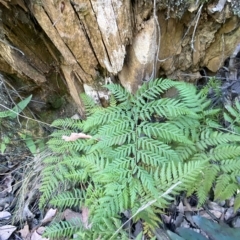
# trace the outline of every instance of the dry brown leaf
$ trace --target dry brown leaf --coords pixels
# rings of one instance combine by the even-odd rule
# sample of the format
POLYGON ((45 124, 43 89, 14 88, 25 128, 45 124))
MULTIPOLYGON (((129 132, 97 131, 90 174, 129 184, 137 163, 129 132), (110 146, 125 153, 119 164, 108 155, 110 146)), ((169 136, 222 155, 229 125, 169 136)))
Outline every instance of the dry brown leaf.
POLYGON ((45 238, 43 237, 39 234, 38 234, 36 230, 35 230, 32 235, 31 238, 31 240, 49 240, 49 238, 45 238))
POLYGON ((7 211, 1 211, 0 214, 0 220, 5 219, 9 219, 11 217, 11 213, 7 211))
POLYGON ((162 219, 164 223, 169 224, 170 224, 171 220, 171 216, 165 215, 166 214, 161 214, 162 219))
POLYGON ((192 208, 187 199, 188 198, 184 198, 183 202, 184 204, 185 207, 186 205, 187 211, 192 211, 192 208))
POLYGON ((230 209, 229 207, 225 213, 224 219, 227 220, 235 216, 237 214, 234 212, 234 208, 232 207, 230 207, 230 209))
POLYGON ((88 139, 92 138, 92 136, 84 134, 85 133, 71 133, 71 135, 69 136, 62 136, 62 139, 66 141, 74 141, 80 138, 83 139, 88 139))
POLYGON ((44 224, 52 221, 52 220, 55 216, 57 212, 57 209, 50 208, 47 212, 43 220, 42 219, 42 224, 44 224))
POLYGON ((220 219, 223 213, 216 210, 210 210, 210 211, 216 218, 220 219))
POLYGON ((209 201, 207 205, 208 205, 209 209, 223 213, 225 212, 225 208, 224 208, 220 206, 216 203, 215 202, 211 202, 209 201))
POLYGON ((83 226, 87 229, 91 228, 90 227, 88 223, 89 215, 89 209, 86 207, 82 207, 81 219, 82 221, 83 226))
POLYGON ((10 194, 10 196, 4 198, 0 198, 0 206, 1 210, 7 208, 13 200, 13 198, 10 194))
POLYGON ((24 206, 23 213, 23 219, 27 219, 25 220, 29 219, 33 219, 35 216, 30 210, 28 205, 27 204, 24 206))
POLYGON ((63 214, 66 221, 70 221, 76 219, 77 221, 77 219, 81 220, 81 214, 77 212, 75 212, 69 209, 66 209, 63 214))
POLYGON ((235 198, 233 197, 232 196, 229 200, 229 205, 228 203, 229 207, 233 207, 234 206, 235 198))
POLYGON ((0 239, 3 240, 8 240, 8 239, 11 235, 16 229, 16 227, 11 225, 7 225, 0 227, 0 239))
POLYGON ((88 224, 88 209, 84 207, 82 211, 83 211, 83 214, 79 213, 80 212, 75 212, 69 209, 66 209, 63 214, 64 217, 66 221, 70 221, 73 225, 78 224, 80 223, 78 222, 81 222, 83 226, 87 229, 90 229, 91 227, 92 226, 88 224))
POLYGON ((178 209, 180 213, 184 214, 184 207, 182 202, 181 200, 178 206, 178 209))
POLYGON ((78 219, 82 222, 83 226, 87 229, 90 229, 91 227, 92 226, 88 223, 89 215, 89 209, 86 207, 82 207, 81 212, 82 213, 75 212, 69 209, 66 209, 63 214, 65 219, 65 220, 69 221, 73 220, 74 222, 74 219, 78 220, 78 219))
MULTIPOLYGON (((186 211, 193 212, 198 212, 204 208, 193 207, 192 206, 190 211, 189 207, 185 206, 183 206, 184 212, 188 212, 186 211)), ((178 205, 177 208, 178 210, 178 205)))
POLYGON ((24 228, 18 231, 22 234, 21 235, 22 239, 27 239, 28 234, 30 233, 29 228, 29 226, 27 224, 23 227, 24 228))
POLYGON ((42 226, 40 227, 35 231, 40 235, 44 235, 43 234, 45 230, 45 227, 42 226))
POLYGON ((204 210, 203 210, 199 212, 199 215, 203 217, 208 219, 212 219, 212 217, 204 210))
POLYGON ((12 184, 13 180, 11 175, 7 175, 4 179, 3 181, 3 185, 5 186, 8 193, 12 192, 12 184))
POLYGON ((4 5, 5 7, 9 9, 9 6, 7 2, 8 1, 0 0, 0 3, 4 5))
MULTIPOLYGON (((213 220, 211 219, 213 219, 212 216, 210 216, 207 212, 203 210, 204 211, 200 211, 199 214, 201 216, 205 218, 213 220)), ((216 218, 220 219, 220 218, 222 215, 222 213, 216 210, 209 210, 216 218)))
POLYGON ((181 200, 178 206, 178 211, 179 213, 176 218, 174 223, 176 227, 179 227, 181 224, 183 220, 184 214, 184 207, 182 202, 181 200))

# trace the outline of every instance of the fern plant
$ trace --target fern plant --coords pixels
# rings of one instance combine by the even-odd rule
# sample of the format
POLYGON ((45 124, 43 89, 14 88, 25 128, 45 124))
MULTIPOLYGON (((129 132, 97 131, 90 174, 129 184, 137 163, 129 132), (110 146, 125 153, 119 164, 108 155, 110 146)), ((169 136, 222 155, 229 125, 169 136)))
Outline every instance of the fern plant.
MULTIPOLYGON (((195 191, 199 198, 199 204, 204 203, 213 184, 215 185, 215 198, 224 199, 231 197, 238 188, 238 183, 236 178, 239 174, 240 166, 238 159, 240 154, 240 136, 218 130, 222 127, 213 118, 219 110, 210 108, 210 102, 202 94, 197 92, 195 86, 182 82, 177 82, 167 79, 159 79, 146 83, 133 95, 118 85, 106 85, 112 94, 109 108, 103 108, 97 105, 87 96, 83 97, 87 111, 87 120, 56 120, 52 125, 63 129, 52 133, 52 138, 48 143, 49 147, 53 152, 52 156, 45 159, 45 168, 42 174, 43 178, 41 189, 42 195, 40 204, 43 208, 47 202, 59 208, 74 207, 87 207, 90 211, 88 228, 83 225, 69 222, 57 223, 47 228, 46 235, 53 238, 59 237, 58 230, 70 238, 73 233, 80 239, 129 239, 126 231, 122 229, 121 214, 127 211, 133 217, 132 222, 143 221, 143 232, 148 232, 158 226, 160 220, 157 214, 168 205, 176 194, 185 190, 189 196, 195 191), (77 131, 92 137, 88 139, 78 139, 74 141, 65 141, 61 137, 77 131), (173 98, 164 97, 165 92, 174 87, 177 91, 177 95, 173 98), (231 188, 224 188, 230 183, 231 188)), ((235 208, 240 207, 240 201, 235 202, 235 208)))
MULTIPOLYGON (((11 109, 9 109, 3 105, 1 106, 9 110, 1 111, 0 112, 0 125, 2 125, 2 119, 7 118, 8 118, 8 121, 12 122, 12 119, 16 118, 26 107, 31 100, 32 96, 31 94, 30 96, 24 99, 17 104, 11 109)), ((1 153, 3 154, 7 147, 7 143, 8 145, 10 142, 10 136, 8 135, 3 136, 5 135, 0 134, 0 143, 1 153)), ((29 138, 25 141, 27 146, 28 146, 29 140, 31 138, 29 138)), ((4 131, 7 133, 10 131, 4 131)))
POLYGON ((240 134, 240 104, 238 100, 236 99, 232 107, 230 104, 229 104, 225 106, 226 111, 224 113, 224 119, 227 126, 227 129, 236 133, 240 134))

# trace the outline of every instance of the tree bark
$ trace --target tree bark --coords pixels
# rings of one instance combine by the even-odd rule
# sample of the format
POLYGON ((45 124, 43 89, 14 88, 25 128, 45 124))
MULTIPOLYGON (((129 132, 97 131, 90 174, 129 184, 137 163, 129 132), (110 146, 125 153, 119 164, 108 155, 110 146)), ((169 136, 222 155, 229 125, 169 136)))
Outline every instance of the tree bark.
POLYGON ((107 83, 112 82, 120 83, 126 88, 133 92, 145 81, 158 77, 165 77, 193 82, 202 77, 200 73, 202 69, 216 72, 233 52, 240 39, 239 17, 237 15, 240 11, 239 1, 210 1, 201 5, 201 1, 196 1, 191 4, 187 1, 155 0, 151 1, 139 0, 131 1, 125 0, 0 0, 0 71, 8 80, 9 84, 24 96, 32 93, 35 101, 34 107, 37 112, 42 111, 42 105, 37 102, 51 102, 53 97, 70 93, 80 113, 84 112, 79 96, 80 92, 86 92, 94 97, 98 102, 108 98, 108 94, 102 86, 107 83))

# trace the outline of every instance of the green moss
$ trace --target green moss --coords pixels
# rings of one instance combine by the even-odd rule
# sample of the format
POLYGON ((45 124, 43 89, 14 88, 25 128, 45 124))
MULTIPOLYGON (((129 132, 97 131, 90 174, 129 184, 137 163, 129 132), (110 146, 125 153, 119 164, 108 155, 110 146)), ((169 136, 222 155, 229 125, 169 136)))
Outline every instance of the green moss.
POLYGON ((59 96, 55 94, 56 95, 53 95, 49 97, 48 102, 51 106, 52 108, 57 109, 61 108, 66 102, 64 98, 64 96, 59 96))

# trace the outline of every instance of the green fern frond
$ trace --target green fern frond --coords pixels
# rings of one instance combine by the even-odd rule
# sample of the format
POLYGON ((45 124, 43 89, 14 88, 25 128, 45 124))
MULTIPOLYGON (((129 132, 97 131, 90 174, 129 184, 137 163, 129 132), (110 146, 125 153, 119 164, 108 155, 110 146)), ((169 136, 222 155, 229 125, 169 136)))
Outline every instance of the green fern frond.
POLYGON ((178 99, 180 99, 180 101, 184 103, 185 107, 186 107, 193 110, 195 112, 200 112, 202 108, 201 103, 201 102, 205 100, 205 98, 201 98, 200 95, 197 95, 196 90, 196 88, 192 85, 190 85, 184 82, 176 82, 175 87, 178 91, 178 99))
POLYGON ((240 207, 240 192, 235 196, 234 201, 234 211, 236 212, 240 207))
POLYGON ((135 221, 142 219, 144 220, 144 224, 143 229, 144 229, 144 233, 149 235, 152 234, 153 236, 153 232, 155 228, 157 228, 160 223, 161 222, 159 217, 157 216, 156 212, 156 208, 147 208, 142 211, 136 216, 135 221))
POLYGON ((228 199, 233 196, 235 192, 239 189, 239 186, 236 179, 234 182, 231 178, 231 175, 227 174, 222 174, 217 178, 216 185, 216 186, 214 190, 215 195, 215 199, 224 200, 228 199))
MULTIPOLYGON (((47 144, 50 150, 52 150, 54 152, 58 153, 62 153, 66 152, 66 148, 67 149, 65 145, 66 141, 62 139, 57 136, 56 138, 54 137, 49 140, 47 144)), ((61 136, 63 136, 62 134, 61 136)))
POLYGON ((226 112, 224 112, 224 119, 228 124, 228 129, 229 129, 236 133, 240 134, 240 123, 239 125, 240 119, 240 105, 238 101, 236 99, 234 107, 229 105, 225 106, 226 112))
POLYGON ((202 114, 204 117, 209 116, 213 116, 217 114, 219 114, 220 110, 221 109, 206 109, 208 110, 204 110, 202 113, 202 114))
POLYGON ((235 146, 231 144, 223 144, 225 145, 221 145, 215 148, 210 150, 209 156, 214 160, 226 160, 232 158, 239 157, 240 153, 240 146, 235 146))
POLYGON ((49 165, 50 164, 54 164, 58 163, 62 161, 62 157, 57 155, 51 155, 53 156, 48 156, 48 157, 44 159, 43 163, 44 161, 44 163, 49 165))
POLYGON ((235 135, 231 134, 214 131, 211 131, 207 129, 207 131, 202 131, 198 142, 196 142, 197 147, 202 150, 207 148, 210 146, 215 146, 226 143, 232 142, 236 142, 240 141, 240 136, 235 135))
POLYGON ((158 100, 149 102, 144 104, 142 110, 140 110, 140 113, 139 113, 141 117, 144 116, 143 118, 144 120, 148 119, 151 120, 151 118, 152 114, 156 114, 160 117, 172 118, 175 117, 183 115, 187 115, 191 116, 192 115, 196 117, 197 115, 192 111, 184 106, 184 104, 174 99, 160 99, 158 100))
POLYGON ((112 95, 110 95, 110 99, 109 104, 110 107, 116 107, 117 106, 117 102, 115 97, 112 95))
POLYGON ((208 111, 211 107, 210 108, 211 102, 211 100, 209 100, 205 97, 201 97, 201 95, 199 92, 198 96, 200 100, 200 101, 197 102, 202 105, 200 106, 202 107, 200 107, 202 112, 204 112, 204 110, 208 109, 208 111))
MULTIPOLYGON (((55 223, 50 226, 46 227, 45 231, 43 236, 47 236, 51 238, 52 239, 56 239, 64 237, 70 237, 75 233, 81 229, 81 227, 79 226, 75 226, 77 225, 70 222, 64 221, 59 222, 61 223, 55 223)), ((80 223, 79 224, 80 226, 80 223)))
POLYGON ((188 130, 192 133, 194 130, 195 132, 197 128, 200 127, 200 123, 198 119, 194 117, 196 116, 192 114, 191 115, 190 117, 189 115, 187 119, 185 116, 178 116, 175 118, 169 120, 168 122, 176 126, 180 129, 188 130))
POLYGON ((215 194, 215 199, 221 199, 221 196, 223 192, 227 187, 228 189, 228 186, 231 181, 231 177, 227 174, 222 174, 217 178, 216 185, 216 186, 214 190, 215 194))
POLYGON ((234 109, 235 108, 229 105, 228 105, 224 107, 226 108, 226 110, 233 116, 231 117, 235 117, 238 121, 239 119, 239 112, 238 111, 234 109))
POLYGON ((133 170, 133 174, 136 174, 137 177, 140 181, 145 192, 149 192, 148 191, 152 194, 150 195, 153 196, 157 197, 159 193, 158 192, 155 183, 154 179, 146 170, 141 167, 135 166, 135 168, 133 170))
POLYGON ((64 143, 64 145, 66 148, 67 149, 71 149, 79 152, 84 150, 85 151, 89 149, 91 147, 87 144, 90 143, 91 143, 91 138, 90 140, 82 139, 78 139, 74 141, 71 141, 64 143))
MULTIPOLYGON (((62 139, 62 136, 65 135, 69 135, 73 132, 72 131, 71 129, 66 129, 62 130, 55 131, 49 136, 53 137, 48 141, 53 141, 58 138, 58 139, 62 139)), ((54 142, 50 142, 49 146, 50 145, 54 144, 54 142)), ((62 144, 61 142, 60 144, 62 144)))
POLYGON ((129 126, 125 129, 120 129, 114 132, 113 132, 108 136, 104 135, 106 136, 99 135, 98 137, 101 139, 94 145, 93 149, 101 149, 112 146, 117 145, 122 145, 127 143, 131 143, 131 142, 134 138, 134 130, 130 127, 132 126, 129 126))
POLYGON ((86 94, 80 94, 80 97, 82 101, 85 108, 85 112, 86 116, 89 116, 95 112, 100 110, 101 112, 102 107, 100 105, 96 104, 94 100, 89 96, 86 94))
POLYGON ((201 179, 199 182, 197 193, 198 199, 198 205, 200 206, 205 203, 205 200, 206 202, 210 190, 219 172, 219 167, 216 165, 210 165, 209 163, 208 167, 205 167, 204 171, 202 171, 201 175, 201 179))
POLYGON ((219 124, 219 123, 214 120, 210 118, 205 118, 205 122, 206 126, 211 127, 209 128, 219 129, 223 127, 219 124))
POLYGON ((177 156, 179 160, 183 161, 186 160, 191 159, 191 158, 197 151, 197 149, 195 145, 189 145, 187 148, 185 144, 179 144, 178 148, 177 146, 175 150, 176 152, 176 156, 177 156))
POLYGON ((1 111, 0 114, 0 118, 5 118, 10 116, 11 115, 11 111, 1 111))
POLYGON ((109 85, 105 85, 106 88, 111 91, 111 92, 115 98, 116 99, 120 102, 125 102, 129 101, 132 96, 130 94, 127 90, 123 88, 118 84, 111 84, 109 85))
POLYGON ((171 80, 167 79, 157 79, 154 81, 149 81, 148 83, 144 83, 138 91, 137 90, 136 96, 134 101, 139 102, 144 104, 146 102, 145 99, 147 99, 151 100, 156 99, 159 95, 163 93, 167 90, 175 86, 175 82, 171 80))
POLYGON ((86 170, 82 169, 80 169, 72 171, 65 175, 66 179, 68 179, 70 181, 81 182, 82 184, 88 181, 89 174, 88 174, 86 170))
MULTIPOLYGON (((218 120, 221 111, 211 108, 211 101, 197 91, 193 85, 182 82, 177 82, 166 79, 157 79, 143 84, 134 96, 118 85, 106 85, 113 95, 110 101, 110 107, 104 108, 97 105, 88 96, 83 96, 88 114, 88 119, 79 121, 67 120, 56 121, 53 125, 62 128, 52 134, 52 138, 48 143, 49 148, 53 150, 53 155, 44 161, 45 167, 42 173, 41 199, 40 203, 42 207, 48 202, 62 208, 83 205, 90 210, 89 218, 91 229, 85 229, 78 225, 78 230, 63 230, 60 235, 56 235, 57 230, 71 228, 75 226, 68 223, 62 223, 53 229, 49 236, 63 236, 77 233, 80 239, 110 239, 113 235, 120 239, 128 238, 127 232, 121 228, 121 214, 127 211, 131 214, 136 214, 132 220, 134 223, 140 219, 144 223, 149 235, 159 222, 158 215, 174 198, 178 194, 183 191, 190 195, 195 192, 199 199, 199 204, 203 204, 208 197, 209 192, 213 186, 215 198, 224 199, 231 197, 238 191, 240 166, 239 160, 240 152, 240 136, 236 133, 223 131, 224 127, 218 120), (63 135, 69 136, 74 131, 91 135, 92 139, 80 139, 68 142, 62 139, 63 135), (170 95, 171 91, 175 92, 172 97, 165 97, 170 95)), ((237 102, 225 115, 229 121, 231 131, 240 127, 237 119, 240 119, 240 103, 237 102)), ((236 206, 240 205, 237 199, 236 206)))
POLYGON ((81 128, 82 124, 82 120, 78 120, 69 118, 64 118, 66 119, 61 119, 53 120, 55 121, 51 124, 53 127, 64 128, 74 129, 77 128, 81 128))
POLYGON ((129 117, 124 117, 126 118, 117 119, 110 122, 112 123, 108 124, 107 124, 99 128, 98 135, 103 136, 103 137, 107 135, 112 136, 116 135, 117 130, 118 131, 121 131, 129 128, 130 125, 132 130, 134 126, 131 126, 133 122, 129 117))
POLYGON ((66 162, 63 160, 53 165, 46 165, 42 172, 42 181, 40 189, 41 193, 42 191, 42 196, 40 202, 40 206, 42 207, 46 201, 47 201, 52 198, 54 191, 55 193, 59 190, 60 186, 64 186, 67 182, 66 178, 65 180, 65 175, 70 171, 71 171, 72 166, 68 164, 68 162, 66 158, 66 162))
POLYGON ((178 159, 178 155, 169 145, 162 142, 161 141, 146 137, 139 137, 137 141, 137 146, 141 151, 141 149, 148 150, 151 152, 159 155, 159 157, 163 156, 165 158, 170 161, 177 161, 178 159))
MULTIPOLYGON (((126 199, 128 199, 124 196, 120 196, 120 194, 118 194, 111 189, 111 195, 109 195, 109 194, 99 199, 99 208, 95 210, 95 212, 93 218, 93 222, 97 223, 102 221, 102 220, 110 218, 110 217, 115 215, 117 212, 121 211, 120 204, 121 200, 122 201, 121 205, 125 207, 128 205, 127 202, 123 202, 125 198, 126 199), (119 202, 119 198, 121 199, 119 202)), ((123 191, 122 192, 123 194, 123 191)))
POLYGON ((182 182, 184 187, 186 190, 188 195, 192 194, 192 193, 198 189, 198 183, 201 176, 206 166, 207 162, 207 160, 203 159, 199 160, 191 161, 190 162, 182 164, 180 161, 178 164, 177 169, 180 181, 182 182))
POLYGON ((117 159, 124 158, 130 156, 132 154, 136 155, 136 151, 135 144, 133 143, 131 144, 129 144, 120 146, 117 148, 112 149, 112 148, 109 150, 108 155, 110 159, 115 159, 113 158, 117 159))
MULTIPOLYGON (((109 162, 104 162, 108 159, 106 159, 102 156, 94 154, 96 153, 91 153, 86 156, 82 156, 82 157, 78 159, 80 165, 84 168, 86 172, 84 172, 83 176, 89 176, 89 175, 93 177, 94 172, 95 173, 98 173, 104 169, 108 163, 109 162)), ((69 173, 72 174, 72 173, 73 172, 69 173)), ((73 173, 74 175, 74 172, 73 173)))
POLYGON ((220 161, 219 164, 221 170, 225 173, 230 173, 237 170, 238 171, 240 171, 240 161, 239 157, 237 158, 225 160, 220 161))
POLYGON ((43 208, 47 202, 51 199, 53 195, 52 195, 54 191, 58 188, 59 182, 60 181, 56 178, 52 176, 43 176, 44 180, 42 183, 40 190, 43 194, 42 193, 41 198, 39 204, 40 208, 43 208))
POLYGON ((114 120, 118 119, 124 116, 125 114, 125 112, 121 108, 117 106, 118 107, 109 107, 104 109, 100 111, 98 111, 91 115, 84 124, 83 131, 85 132, 89 132, 92 128, 96 128, 100 126, 102 126, 107 123, 105 122, 110 122, 114 120))
POLYGON ((239 133, 239 131, 235 131, 239 129, 238 128, 236 125, 238 122, 238 118, 237 120, 233 118, 227 113, 225 111, 224 116, 224 120, 230 124, 229 128, 235 132, 239 133))
POLYGON ((112 218, 106 219, 107 218, 102 218, 102 220, 97 226, 97 224, 93 226, 95 230, 90 229, 83 231, 79 231, 75 234, 78 240, 93 239, 99 239, 104 240, 115 239, 115 236, 113 239, 113 235, 117 229, 119 229, 118 233, 116 237, 122 240, 129 240, 128 233, 127 233, 121 229, 121 223, 120 219, 116 218, 112 218))
POLYGON ((159 166, 163 163, 168 161, 168 159, 164 157, 159 156, 158 153, 154 153, 150 151, 142 150, 138 150, 136 153, 136 159, 138 162, 142 161, 146 168, 148 166, 155 167, 159 166))
POLYGON ((173 141, 180 142, 188 144, 192 144, 192 142, 186 137, 184 135, 180 129, 173 125, 168 123, 144 123, 146 124, 142 124, 142 128, 141 128, 143 133, 150 138, 154 138, 152 139, 158 138, 159 140, 161 139, 165 142, 169 142, 173 141))
MULTIPOLYGON (((230 182, 227 187, 223 192, 220 192, 222 193, 218 195, 216 190, 215 200, 216 199, 224 200, 229 199, 236 193, 239 188, 239 185, 237 183, 231 182, 230 182)), ((216 187, 217 189, 217 186, 216 187)))
POLYGON ((139 180, 135 178, 131 178, 131 188, 129 192, 129 203, 130 207, 133 211, 133 215, 135 213, 134 208, 139 208, 140 202, 137 201, 139 195, 142 196, 145 194, 140 194, 144 192, 140 181, 139 180))
POLYGON ((51 204, 56 207, 65 208, 67 207, 70 208, 77 206, 80 206, 83 201, 85 196, 84 197, 84 192, 83 192, 78 189, 74 189, 71 193, 71 191, 67 191, 59 194, 51 199, 50 204, 51 204))
POLYGON ((240 112, 240 103, 238 99, 237 97, 234 103, 234 104, 236 108, 236 110, 239 114, 240 112))
POLYGON ((128 158, 123 158, 117 159, 113 162, 108 165, 104 170, 103 168, 101 172, 102 174, 96 179, 101 183, 108 183, 109 181, 109 176, 115 182, 127 181, 125 180, 128 179, 130 180, 132 175, 132 171, 128 170, 132 167, 134 167, 134 158, 126 157, 128 158))

